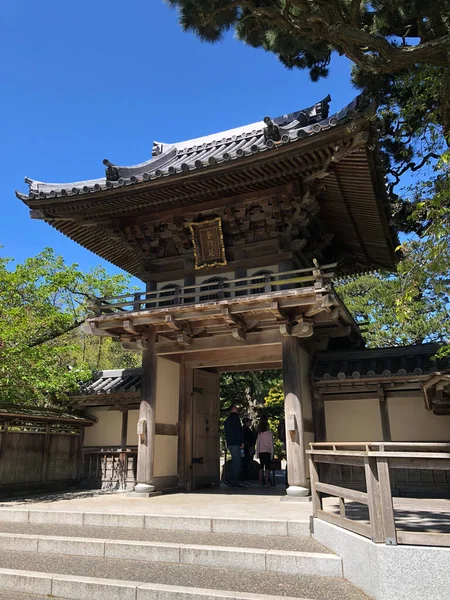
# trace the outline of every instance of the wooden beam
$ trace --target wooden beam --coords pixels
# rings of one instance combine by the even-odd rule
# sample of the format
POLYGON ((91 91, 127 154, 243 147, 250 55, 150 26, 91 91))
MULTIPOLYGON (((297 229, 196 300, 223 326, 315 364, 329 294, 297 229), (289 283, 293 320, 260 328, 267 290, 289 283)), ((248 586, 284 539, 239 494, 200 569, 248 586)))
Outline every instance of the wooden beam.
MULTIPOLYGON (((186 352, 196 352, 208 350, 215 350, 227 348, 242 347, 242 339, 238 340, 233 336, 231 334, 192 339, 190 344, 183 350, 186 352)), ((278 331, 274 330, 251 333, 246 334, 246 341, 247 345, 256 346, 275 345, 280 344, 281 340, 278 331)), ((176 342, 157 342, 155 346, 155 350, 158 355, 162 356, 170 354, 176 354, 180 352, 180 345, 176 342)))
POLYGON ((185 355, 186 361, 186 365, 195 368, 222 367, 224 368, 228 366, 235 367, 242 365, 249 367, 245 370, 253 370, 255 365, 261 365, 265 363, 273 363, 281 360, 281 344, 275 346, 252 347, 250 351, 248 344, 244 344, 236 342, 240 346, 233 348, 225 348, 214 351, 204 352, 188 353, 185 355))
POLYGON ((176 424, 170 424, 156 423, 155 426, 155 435, 170 436, 177 436, 178 434, 178 425, 176 424))

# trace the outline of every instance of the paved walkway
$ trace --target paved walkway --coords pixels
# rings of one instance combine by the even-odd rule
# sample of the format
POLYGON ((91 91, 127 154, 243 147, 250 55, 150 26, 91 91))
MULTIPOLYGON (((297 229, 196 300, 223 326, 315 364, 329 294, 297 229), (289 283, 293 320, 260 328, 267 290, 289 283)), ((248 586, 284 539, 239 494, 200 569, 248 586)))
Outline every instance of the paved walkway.
POLYGON ((125 513, 180 516, 195 516, 233 518, 300 520, 308 520, 312 513, 310 502, 281 501, 285 494, 285 486, 279 485, 274 488, 262 489, 256 486, 244 489, 232 490, 225 488, 215 491, 200 491, 192 493, 176 493, 143 499, 128 497, 126 493, 103 493, 96 491, 85 491, 49 494, 38 496, 30 496, 0 501, 0 508, 86 512, 125 513))

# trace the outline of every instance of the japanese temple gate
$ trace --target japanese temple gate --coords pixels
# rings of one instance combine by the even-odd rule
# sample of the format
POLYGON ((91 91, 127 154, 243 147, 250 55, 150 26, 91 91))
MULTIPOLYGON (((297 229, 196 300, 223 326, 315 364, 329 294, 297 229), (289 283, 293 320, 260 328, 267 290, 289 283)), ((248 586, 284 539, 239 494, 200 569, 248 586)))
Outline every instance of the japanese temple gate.
POLYGON ((333 278, 379 268, 395 270, 397 237, 390 224, 390 208, 375 127, 368 108, 359 98, 335 115, 328 116, 330 97, 309 108, 217 134, 173 144, 154 143, 152 159, 137 166, 120 167, 105 159, 106 177, 69 184, 49 184, 27 179, 29 194, 17 194, 31 209, 31 217, 43 220, 91 251, 146 282, 145 293, 96 300, 87 326, 92 334, 112 336, 128 348, 143 350, 138 433, 137 492, 146 493, 178 486, 187 488, 210 477, 207 460, 216 444, 210 422, 218 419, 218 376, 219 372, 283 367, 289 484, 288 495, 301 496, 310 494, 304 444, 319 437, 320 406, 314 401, 310 379, 311 361, 317 351, 344 351, 364 345, 358 327, 333 289, 333 278), (203 446, 194 447, 199 428, 203 428, 203 446))

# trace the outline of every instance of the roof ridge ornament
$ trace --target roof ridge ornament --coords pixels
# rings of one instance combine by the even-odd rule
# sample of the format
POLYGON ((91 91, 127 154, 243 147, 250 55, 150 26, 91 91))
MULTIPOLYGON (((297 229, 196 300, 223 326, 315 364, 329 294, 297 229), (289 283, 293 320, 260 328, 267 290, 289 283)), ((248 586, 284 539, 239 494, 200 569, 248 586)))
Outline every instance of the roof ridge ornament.
POLYGON ((106 167, 105 172, 106 180, 109 181, 118 181, 120 176, 119 177, 119 172, 118 168, 114 165, 107 159, 105 158, 102 162, 106 167))
POLYGON ((163 152, 163 145, 164 144, 153 141, 152 153, 152 157, 155 157, 161 155, 163 152))

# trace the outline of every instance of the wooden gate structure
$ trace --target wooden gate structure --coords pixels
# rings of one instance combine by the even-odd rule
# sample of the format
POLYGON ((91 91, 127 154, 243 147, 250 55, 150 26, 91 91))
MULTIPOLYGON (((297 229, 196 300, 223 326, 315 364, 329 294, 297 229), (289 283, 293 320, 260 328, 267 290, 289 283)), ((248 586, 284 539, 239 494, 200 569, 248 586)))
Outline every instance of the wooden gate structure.
POLYGON ((194 409, 194 370, 251 370, 279 367, 283 369, 286 412, 289 495, 309 495, 305 442, 314 441, 314 412, 310 376, 313 354, 319 350, 345 350, 363 345, 360 330, 333 289, 332 277, 379 268, 395 270, 397 237, 390 220, 391 211, 376 133, 370 110, 360 98, 330 117, 329 97, 311 107, 209 136, 171 144, 154 143, 152 158, 136 166, 120 167, 105 159, 106 177, 69 184, 49 184, 28 179, 29 193, 16 195, 29 206, 33 218, 42 219, 72 239, 145 282, 145 292, 94 301, 87 328, 93 335, 108 335, 122 342, 125 348, 143 351, 138 436, 137 492, 146 493, 179 485, 189 489, 193 479, 194 441, 194 409))

